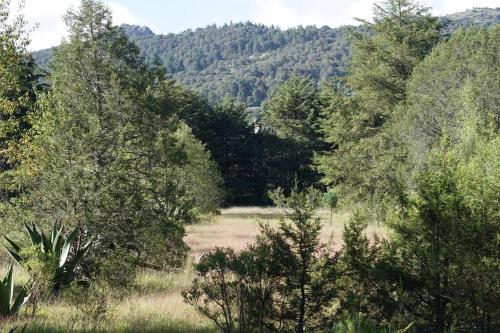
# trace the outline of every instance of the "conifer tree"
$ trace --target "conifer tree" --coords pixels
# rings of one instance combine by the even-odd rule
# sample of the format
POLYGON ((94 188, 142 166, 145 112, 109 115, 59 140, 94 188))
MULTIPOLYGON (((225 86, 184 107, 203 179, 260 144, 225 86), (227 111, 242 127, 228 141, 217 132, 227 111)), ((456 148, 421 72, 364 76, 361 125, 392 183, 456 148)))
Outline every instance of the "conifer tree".
POLYGON ((321 152, 325 147, 320 130, 320 111, 322 107, 317 84, 307 78, 294 74, 280 87, 274 91, 263 107, 263 122, 264 129, 269 131, 282 140, 277 152, 282 160, 281 166, 285 181, 284 186, 288 191, 296 176, 305 187, 316 183, 319 175, 312 169, 312 161, 314 152, 321 152))
POLYGON ((318 160, 319 167, 326 175, 325 182, 343 182, 343 191, 359 199, 379 201, 397 199, 404 181, 400 166, 406 159, 406 150, 402 141, 399 120, 405 111, 406 85, 412 74, 414 67, 429 53, 439 40, 439 27, 437 19, 428 14, 428 8, 423 7, 413 0, 388 0, 375 5, 373 22, 366 22, 373 32, 372 34, 353 33, 353 55, 345 88, 333 93, 335 99, 325 111, 323 129, 329 142, 334 148, 318 160))
MULTIPOLYGON (((156 66, 148 67, 142 59, 136 46, 128 41, 121 29, 113 25, 110 10, 99 1, 83 0, 79 9, 69 11, 64 19, 70 30, 70 39, 59 47, 54 59, 50 94, 40 102, 42 111, 34 118, 33 140, 25 151, 26 161, 18 181, 29 191, 17 204, 26 212, 25 217, 10 215, 11 219, 35 218, 47 224, 55 218, 63 225, 80 228, 77 246, 83 245, 86 239, 95 238, 94 246, 88 257, 87 273, 101 275, 114 281, 127 282, 135 267, 142 266, 158 268, 179 267, 186 257, 187 247, 183 241, 184 231, 183 224, 191 221, 190 204, 204 206, 193 198, 192 188, 194 179, 182 175, 189 170, 195 171, 192 159, 195 152, 186 148, 194 140, 177 131, 182 126, 176 115, 179 103, 172 81, 165 76, 163 68, 156 66)), ((200 147, 191 146, 202 159, 209 159, 208 155, 200 153, 200 147)))

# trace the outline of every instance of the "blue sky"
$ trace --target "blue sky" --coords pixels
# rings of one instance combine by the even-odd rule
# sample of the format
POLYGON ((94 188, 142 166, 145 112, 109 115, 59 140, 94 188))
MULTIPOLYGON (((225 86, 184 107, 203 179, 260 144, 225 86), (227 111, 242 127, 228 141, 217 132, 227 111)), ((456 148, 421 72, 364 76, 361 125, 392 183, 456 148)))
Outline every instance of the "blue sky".
MULTIPOLYGON (((112 10, 114 14, 115 22, 119 24, 124 23, 147 25, 156 33, 175 33, 191 28, 203 27, 214 23, 219 25, 230 22, 249 21, 286 28, 299 25, 327 25, 333 27, 355 23, 354 17, 368 19, 371 15, 372 7, 375 0, 104 0, 112 10)), ((32 32, 32 49, 39 49, 57 45, 66 34, 66 29, 60 18, 70 6, 77 6, 80 0, 26 0, 26 6, 24 12, 26 17, 31 24, 38 22, 38 28, 32 32)), ((422 4, 433 7, 432 13, 438 15, 460 11, 473 7, 500 7, 500 0, 421 0, 422 4)), ((14 6, 21 0, 11 0, 14 6)))

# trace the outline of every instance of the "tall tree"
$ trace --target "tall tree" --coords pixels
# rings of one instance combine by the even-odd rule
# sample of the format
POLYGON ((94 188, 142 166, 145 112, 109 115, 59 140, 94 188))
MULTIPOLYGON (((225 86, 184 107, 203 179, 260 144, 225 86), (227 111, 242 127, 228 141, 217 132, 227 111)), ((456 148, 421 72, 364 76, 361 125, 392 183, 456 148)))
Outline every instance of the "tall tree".
POLYGON ((294 178, 298 178, 303 185, 307 186, 316 183, 319 175, 311 168, 314 152, 321 152, 324 148, 324 144, 320 130, 320 117, 321 103, 318 86, 310 79, 293 74, 286 83, 273 92, 269 100, 263 106, 263 122, 264 129, 274 134, 286 144, 282 144, 275 153, 282 156, 282 160, 287 162, 282 165, 286 180, 287 188, 294 182, 294 178))
POLYGON ((342 260, 346 274, 343 280, 341 307, 353 312, 362 312, 369 318, 381 324, 414 325, 417 332, 448 332, 452 330, 472 332, 496 332, 500 324, 497 304, 500 299, 499 288, 499 228, 498 198, 500 166, 498 157, 499 137, 489 142, 477 142, 475 153, 466 161, 459 150, 435 150, 427 156, 427 162, 415 177, 415 190, 407 193, 407 201, 401 208, 393 211, 385 221, 391 236, 378 242, 370 241, 366 236, 365 226, 358 217, 347 227, 344 236, 345 246, 342 260))
POLYGON ((498 135, 500 128, 500 97, 498 93, 500 89, 500 25, 487 29, 472 28, 456 32, 447 42, 441 44, 415 69, 414 74, 408 85, 408 112, 404 120, 408 123, 408 137, 411 161, 415 166, 421 167, 428 152, 441 144, 445 136, 452 147, 461 146, 463 152, 470 155, 473 151, 475 142, 481 138, 490 139, 498 135))
POLYGON ((228 98, 215 107, 211 115, 206 119, 207 131, 210 136, 207 141, 207 146, 218 165, 224 180, 227 192, 226 204, 238 205, 245 204, 249 204, 261 201, 260 195, 263 193, 259 188, 260 184, 259 179, 259 171, 255 168, 258 161, 258 148, 256 145, 254 127, 250 122, 245 110, 245 105, 233 99, 228 98))
POLYGON ((327 109, 323 128, 333 149, 318 160, 320 169, 326 174, 326 182, 340 182, 344 184, 344 191, 358 198, 381 200, 397 196, 401 186, 401 171, 398 167, 407 157, 400 135, 398 120, 405 109, 406 93, 406 85, 413 72, 413 68, 429 53, 439 40, 439 27, 437 19, 428 15, 428 9, 411 0, 388 0, 374 6, 373 23, 366 22, 374 33, 368 34, 353 33, 353 56, 345 88, 332 95, 337 95, 327 109))
POLYGON ((25 151, 27 158, 21 178, 30 193, 17 203, 28 211, 27 218, 34 217, 47 223, 52 219, 60 220, 62 224, 80 228, 78 246, 83 245, 84 240, 91 237, 96 240, 89 257, 88 272, 125 282, 129 269, 140 265, 159 267, 177 267, 185 261, 187 247, 183 241, 184 231, 183 224, 192 215, 175 213, 193 201, 193 195, 187 193, 192 187, 193 176, 185 178, 184 170, 194 170, 193 154, 204 159, 209 156, 200 152, 201 148, 192 146, 193 150, 185 149, 194 139, 178 130, 181 124, 176 115, 179 104, 172 81, 166 78, 161 67, 148 67, 140 56, 137 47, 129 41, 118 27, 113 26, 110 10, 99 1, 83 0, 79 9, 69 11, 65 18, 70 31, 69 41, 59 48, 53 63, 52 92, 41 102, 42 110, 35 118, 33 141, 25 151))

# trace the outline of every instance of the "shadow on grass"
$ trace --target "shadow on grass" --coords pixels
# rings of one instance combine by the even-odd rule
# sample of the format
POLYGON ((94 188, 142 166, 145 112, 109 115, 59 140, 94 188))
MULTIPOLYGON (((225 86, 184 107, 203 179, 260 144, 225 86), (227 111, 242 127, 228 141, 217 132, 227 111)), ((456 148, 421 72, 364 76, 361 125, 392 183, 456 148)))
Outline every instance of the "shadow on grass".
POLYGON ((262 220, 279 220, 281 216, 281 214, 277 213, 226 213, 222 216, 225 218, 245 219, 262 220))
POLYGON ((73 329, 66 327, 55 327, 51 325, 38 324, 29 324, 23 332, 26 333, 215 333, 219 331, 214 328, 202 327, 197 328, 180 322, 179 325, 168 325, 161 327, 131 327, 117 328, 95 329, 73 329))

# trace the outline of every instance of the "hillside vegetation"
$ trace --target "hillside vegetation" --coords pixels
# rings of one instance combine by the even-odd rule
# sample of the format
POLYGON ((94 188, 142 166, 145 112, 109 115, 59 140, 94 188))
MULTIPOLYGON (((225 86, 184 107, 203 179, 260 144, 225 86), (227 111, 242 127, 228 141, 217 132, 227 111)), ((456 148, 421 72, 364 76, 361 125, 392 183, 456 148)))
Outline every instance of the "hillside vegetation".
MULTIPOLYGON (((293 72, 317 81, 337 76, 346 76, 346 68, 351 57, 351 41, 349 37, 349 29, 360 32, 369 30, 366 26, 350 27, 346 26, 337 28, 308 26, 283 30, 278 27, 268 26, 247 22, 218 26, 214 25, 187 31, 177 34, 156 34, 146 27, 123 25, 124 31, 137 45, 148 61, 158 58, 170 73, 180 82, 198 91, 212 103, 221 101, 225 96, 231 96, 251 106, 260 106, 272 90, 286 81, 293 72)), ((500 9, 478 8, 459 13, 444 16, 439 19, 445 27, 442 34, 449 35, 461 27, 480 26, 487 27, 500 21, 500 9)), ((49 62, 51 50, 43 50, 35 53, 35 60, 44 68, 49 62)))

